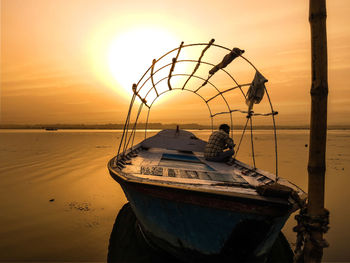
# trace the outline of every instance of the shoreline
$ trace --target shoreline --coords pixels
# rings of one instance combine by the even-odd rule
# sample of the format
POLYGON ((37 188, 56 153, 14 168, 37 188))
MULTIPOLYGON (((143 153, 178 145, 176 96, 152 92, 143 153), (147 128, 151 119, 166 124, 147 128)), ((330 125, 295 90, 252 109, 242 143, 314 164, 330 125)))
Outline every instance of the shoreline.
MULTIPOLYGON (((83 127, 69 127, 50 129, 35 127, 0 127, 0 131, 2 130, 6 131, 7 130, 41 130, 51 132, 66 130, 104 130, 123 131, 123 128, 105 128, 87 127, 81 128, 83 127)), ((307 127, 277 127, 276 130, 311 130, 307 127)), ((189 130, 204 131, 209 130, 207 131, 211 131, 211 128, 201 128, 183 127, 185 128, 180 127, 180 129, 189 130)), ((350 130, 350 127, 328 127, 327 130, 350 130)), ((146 129, 149 131, 156 130, 171 129, 175 129, 175 127, 171 127, 153 128, 154 127, 146 129)), ((271 127, 254 127, 254 130, 273 130, 273 128, 271 127)), ((233 130, 243 130, 243 127, 237 127, 233 130)), ((145 131, 145 129, 143 128, 139 128, 135 130, 138 131, 145 131)))
MULTIPOLYGON (((16 130, 45 130, 49 131, 66 130, 123 130, 124 124, 115 123, 117 124, 110 123, 106 124, 63 124, 58 123, 54 124, 0 124, 0 130, 7 130, 11 129, 16 130)), ((211 130, 211 126, 194 123, 188 123, 180 124, 171 123, 167 124, 159 123, 149 123, 147 126, 147 130, 153 130, 176 129, 178 124, 180 129, 189 130, 211 130)), ((275 130, 309 130, 309 125, 277 125, 275 130)), ((346 125, 328 125, 328 130, 350 130, 350 125, 344 124, 346 125)), ((257 125, 252 128, 255 130, 273 130, 273 125, 257 125)), ((147 124, 143 123, 138 123, 136 130, 145 130, 147 124)), ((233 127, 234 130, 243 130, 245 125, 240 125, 238 124, 233 127)), ((129 126, 133 126, 132 122, 129 126)))

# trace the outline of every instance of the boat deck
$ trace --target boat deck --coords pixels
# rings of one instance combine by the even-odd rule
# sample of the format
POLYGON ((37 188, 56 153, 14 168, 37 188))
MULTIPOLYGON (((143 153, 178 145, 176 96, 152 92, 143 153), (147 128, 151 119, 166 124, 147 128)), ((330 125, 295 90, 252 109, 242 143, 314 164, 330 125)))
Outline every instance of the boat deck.
MULTIPOLYGON (((273 174, 250 166, 237 160, 231 165, 224 163, 205 161, 204 152, 205 142, 197 138, 191 133, 181 130, 179 134, 175 135, 173 130, 164 130, 156 135, 147 139, 133 148, 134 150, 129 149, 124 155, 123 160, 119 160, 118 163, 111 161, 111 170, 114 170, 114 174, 126 181, 166 186, 192 190, 197 191, 214 192, 226 195, 248 195, 259 196, 256 190, 256 186, 270 184, 275 181, 275 175, 273 174)), ((300 196, 304 194, 301 190, 287 180, 280 178, 279 183, 292 188, 301 193, 300 196)), ((263 200, 265 197, 260 196, 263 200)))
POLYGON ((231 166, 224 163, 210 162, 205 160, 203 156, 203 152, 186 153, 175 150, 156 148, 141 150, 134 154, 130 161, 126 162, 122 172, 127 179, 144 183, 166 185, 170 187, 177 187, 208 192, 219 192, 223 194, 246 195, 260 197, 256 191, 254 185, 273 183, 272 179, 256 170, 249 169, 246 165, 238 161, 231 166))
POLYGON ((272 182, 272 179, 258 172, 243 166, 241 162, 237 162, 231 166, 224 163, 210 162, 205 160, 202 152, 185 153, 174 150, 155 148, 152 149, 140 151, 123 170, 124 173, 132 174, 144 178, 148 178, 158 180, 162 180, 161 177, 174 182, 205 183, 204 181, 208 181, 212 184, 213 182, 218 183, 225 183, 228 185, 235 185, 248 188, 250 186, 249 182, 255 184, 263 183, 264 184, 272 182))

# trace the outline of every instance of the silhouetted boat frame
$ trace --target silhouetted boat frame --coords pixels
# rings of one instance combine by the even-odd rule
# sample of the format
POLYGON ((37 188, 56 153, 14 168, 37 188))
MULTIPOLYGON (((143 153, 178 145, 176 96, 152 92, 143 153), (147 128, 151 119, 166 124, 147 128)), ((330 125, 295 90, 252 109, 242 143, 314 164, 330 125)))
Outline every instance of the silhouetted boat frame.
POLYGON ((203 154, 206 142, 197 138, 192 133, 182 130, 164 130, 153 136, 146 139, 149 112, 155 100, 165 92, 177 89, 171 86, 170 81, 176 63, 190 61, 198 63, 191 74, 177 74, 188 78, 180 90, 185 90, 189 79, 193 77, 201 63, 214 66, 207 79, 201 78, 204 82, 197 90, 188 90, 200 96, 207 104, 212 122, 216 115, 229 114, 232 128, 232 112, 241 112, 247 114, 246 130, 249 119, 252 126, 252 116, 272 116, 274 125, 274 115, 278 114, 273 109, 267 91, 263 85, 271 107, 271 112, 262 114, 254 113, 250 104, 248 110, 231 109, 226 100, 224 94, 236 89, 241 91, 245 98, 247 97, 242 88, 254 85, 252 83, 239 85, 229 73, 225 71, 237 85, 233 88, 221 91, 214 87, 219 93, 213 97, 221 96, 226 103, 228 111, 214 113, 207 103, 214 98, 206 99, 196 92, 207 84, 216 71, 221 70, 237 57, 243 58, 260 74, 254 66, 241 54, 245 51, 237 49, 232 50, 213 44, 213 40, 206 44, 183 45, 167 53, 158 60, 154 60, 152 65, 142 77, 138 83, 133 85, 133 95, 130 106, 117 156, 111 159, 107 166, 111 175, 122 187, 126 195, 146 237, 154 244, 175 256, 187 261, 195 261, 216 258, 231 258, 240 261, 264 260, 269 252, 285 222, 293 211, 297 210, 300 204, 307 197, 303 191, 288 181, 277 177, 277 144, 275 140, 276 158, 276 175, 256 168, 253 154, 253 167, 237 160, 229 165, 225 163, 210 162, 205 159, 203 154), (231 51, 218 65, 201 61, 204 54, 211 46, 231 51), (133 146, 138 120, 143 106, 147 106, 148 110, 146 125, 145 138, 141 143, 133 146), (180 50, 186 47, 197 46, 206 45, 198 60, 178 60, 180 50), (160 81, 154 84, 153 75, 166 67, 170 67, 168 79, 168 91, 158 92, 156 86, 160 81), (177 54, 170 63, 154 72, 155 64, 176 50, 177 54), (134 122, 130 122, 134 101, 137 96, 142 100, 134 122), (152 89, 156 95, 155 99, 147 104, 147 97, 152 89), (143 97, 140 91, 147 83, 151 85, 143 97), (150 77, 146 78, 146 73, 150 73, 150 77))

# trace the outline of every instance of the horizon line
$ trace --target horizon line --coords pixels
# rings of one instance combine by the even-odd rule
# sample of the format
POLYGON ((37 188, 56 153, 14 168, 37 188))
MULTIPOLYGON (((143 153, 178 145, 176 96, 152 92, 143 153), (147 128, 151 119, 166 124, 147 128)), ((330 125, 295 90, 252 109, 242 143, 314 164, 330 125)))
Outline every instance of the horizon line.
MULTIPOLYGON (((86 124, 82 123, 68 124, 63 123, 49 124, 39 124, 0 124, 0 129, 44 129, 48 128, 67 129, 123 129, 124 125, 123 123, 114 123, 92 124, 86 124)), ((162 123, 148 123, 147 128, 150 129, 160 129, 176 127, 178 124, 180 128, 188 129, 212 129, 211 125, 200 124, 196 123, 185 123, 181 124, 171 123, 162 123)), ((309 124, 304 124, 290 125, 277 125, 275 129, 309 129, 309 124)), ((327 126, 328 129, 350 129, 350 124, 332 124, 327 126)), ((274 125, 255 125, 254 128, 257 129, 272 129, 274 125)), ((145 123, 138 123, 138 129, 145 130, 145 123)), ((245 126, 242 124, 234 125, 234 128, 239 129, 245 126)))

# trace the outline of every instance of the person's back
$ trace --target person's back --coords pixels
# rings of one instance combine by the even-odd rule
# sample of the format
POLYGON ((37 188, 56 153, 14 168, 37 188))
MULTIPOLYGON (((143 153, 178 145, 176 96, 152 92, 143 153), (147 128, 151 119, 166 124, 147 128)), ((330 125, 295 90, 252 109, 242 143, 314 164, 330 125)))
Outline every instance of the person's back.
POLYGON ((228 161, 234 153, 234 149, 233 151, 234 145, 233 141, 229 136, 230 127, 226 124, 221 124, 219 130, 212 133, 207 144, 205 149, 204 156, 206 160, 211 161, 221 162, 228 161), (229 149, 227 150, 225 152, 225 149, 229 149))

